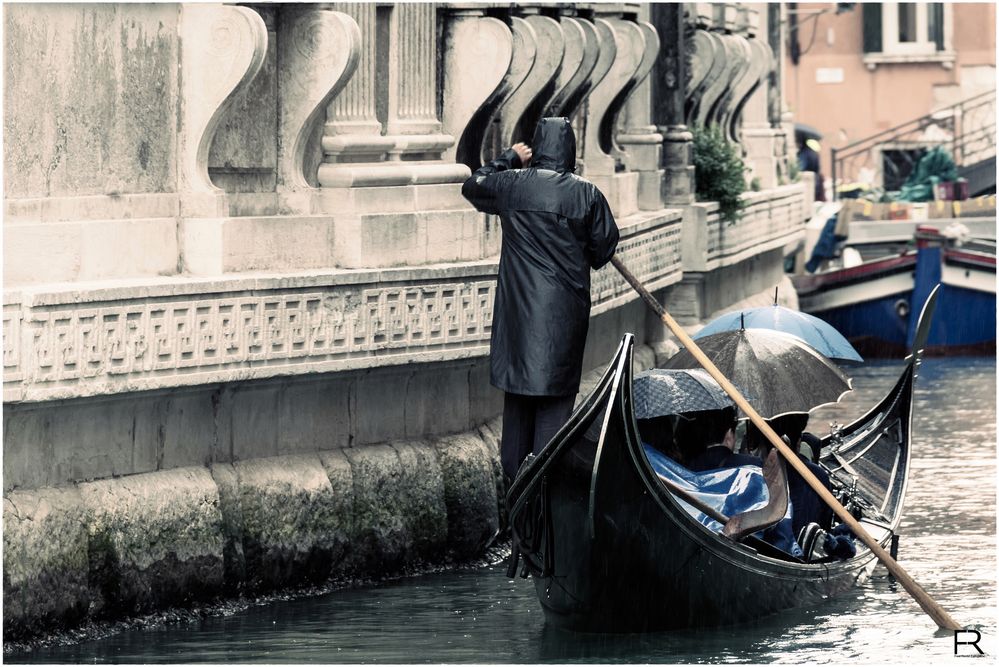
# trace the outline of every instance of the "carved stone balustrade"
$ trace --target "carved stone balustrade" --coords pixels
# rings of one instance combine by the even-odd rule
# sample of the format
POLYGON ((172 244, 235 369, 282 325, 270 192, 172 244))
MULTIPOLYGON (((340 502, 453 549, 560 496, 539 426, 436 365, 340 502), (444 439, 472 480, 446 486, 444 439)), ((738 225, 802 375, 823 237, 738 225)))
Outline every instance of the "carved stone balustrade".
MULTIPOLYGON (((449 160, 456 138, 446 132, 437 112, 437 6, 424 3, 402 3, 395 5, 333 3, 337 9, 353 16, 360 26, 362 46, 357 72, 328 107, 322 141, 323 161, 318 170, 322 206, 333 215, 333 265, 347 267, 374 267, 478 259, 495 253, 495 240, 481 230, 480 217, 461 196, 459 186, 470 174, 467 167, 449 160)), ((458 25, 479 18, 460 17, 445 28, 444 63, 454 64, 455 40, 467 40, 476 33, 458 25)), ((455 82, 445 80, 445 88, 455 82)))
MULTIPOLYGON (((646 50, 646 31, 635 22, 623 19, 619 10, 600 15, 603 10, 598 7, 597 23, 603 27, 602 45, 613 43, 614 57, 606 74, 590 93, 587 100, 587 117, 583 142, 583 175, 603 191, 616 216, 623 217, 638 211, 638 196, 639 174, 635 172, 618 171, 619 158, 615 157, 615 138, 619 118, 629 93, 640 81, 639 76, 646 50)), ((612 11, 615 5, 607 5, 612 11)))
POLYGON ((768 109, 768 98, 774 70, 777 66, 768 41, 768 29, 762 25, 759 11, 740 4, 689 3, 686 8, 689 36, 687 43, 690 65, 685 106, 685 120, 688 125, 718 125, 731 142, 741 144, 751 172, 750 178, 757 178, 761 188, 771 188, 778 184, 777 154, 783 150, 776 146, 778 132, 773 131, 768 109))
POLYGON ((248 84, 260 71, 267 49, 267 32, 263 21, 257 13, 246 7, 190 4, 182 6, 179 25, 182 71, 182 102, 179 169, 182 215, 204 217, 228 214, 225 193, 211 182, 208 172, 208 154, 215 132, 224 113, 235 99, 234 93, 248 84))
POLYGON ((226 133, 214 148, 216 163, 246 165, 250 170, 213 169, 234 193, 226 194, 231 206, 224 216, 193 216, 183 221, 181 233, 186 271, 206 275, 261 269, 324 267, 335 265, 334 220, 326 213, 316 176, 318 161, 316 134, 328 104, 339 94, 356 70, 361 44, 360 30, 353 18, 341 12, 292 5, 282 7, 273 32, 276 45, 269 53, 269 77, 262 89, 274 91, 273 108, 265 109, 251 100, 256 91, 246 84, 240 92, 244 99, 236 114, 231 109, 226 133), (243 187, 255 161, 241 143, 269 112, 274 115, 273 138, 260 140, 260 145, 273 146, 272 186, 243 187))
POLYGON ((748 192, 743 195, 745 206, 738 220, 733 223, 720 219, 716 203, 697 204, 689 209, 684 226, 683 251, 685 272, 702 273, 734 265, 761 254, 795 244, 805 236, 802 221, 805 217, 803 184, 797 183, 762 192, 748 192))
MULTIPOLYGON (((629 171, 635 172, 639 175, 638 194, 638 207, 643 210, 657 210, 663 206, 661 189, 664 172, 661 167, 663 136, 651 122, 651 92, 652 84, 649 75, 660 53, 660 39, 655 27, 645 19, 637 22, 645 37, 645 49, 631 88, 622 92, 626 100, 614 137, 614 154, 629 171)), ((642 19, 648 18, 648 8, 644 6, 642 19)))
POLYGON ((543 115, 547 102, 557 87, 557 80, 565 54, 565 35, 558 20, 538 14, 536 8, 521 8, 522 21, 531 29, 524 32, 524 39, 534 39, 533 51, 535 55, 532 65, 520 84, 505 101, 499 113, 498 140, 494 147, 506 147, 521 141, 530 143, 536 126, 543 115))

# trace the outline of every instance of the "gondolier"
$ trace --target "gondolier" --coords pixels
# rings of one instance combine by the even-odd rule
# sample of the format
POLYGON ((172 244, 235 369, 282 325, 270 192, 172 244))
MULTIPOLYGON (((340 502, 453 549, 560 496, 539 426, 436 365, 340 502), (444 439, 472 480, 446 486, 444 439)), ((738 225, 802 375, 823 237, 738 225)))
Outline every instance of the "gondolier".
POLYGON ((544 118, 537 127, 531 149, 520 142, 474 172, 462 188, 463 195, 481 212, 500 215, 503 236, 493 315, 490 358, 491 384, 505 392, 501 457, 505 472, 512 478, 529 452, 538 453, 569 417, 579 385, 590 310, 590 268, 598 269, 611 260, 620 234, 604 195, 591 183, 573 174, 575 167, 575 136, 567 118, 544 118))

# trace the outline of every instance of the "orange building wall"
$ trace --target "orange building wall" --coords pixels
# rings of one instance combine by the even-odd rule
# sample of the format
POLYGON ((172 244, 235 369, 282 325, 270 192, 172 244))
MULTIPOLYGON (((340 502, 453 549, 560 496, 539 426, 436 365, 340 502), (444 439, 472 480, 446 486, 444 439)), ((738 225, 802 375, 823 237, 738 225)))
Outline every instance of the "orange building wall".
MULTIPOLYGON (((995 32, 996 8, 994 4, 954 3, 952 48, 957 54, 957 61, 951 70, 938 63, 904 63, 880 64, 872 71, 863 63, 862 32, 862 12, 859 4, 853 11, 838 15, 826 14, 798 28, 802 54, 798 66, 792 65, 786 48, 784 54, 786 69, 786 99, 796 121, 812 125, 823 133, 822 168, 824 177, 830 176, 830 148, 842 146, 931 112, 934 106, 934 86, 960 84, 961 67, 971 65, 995 65, 995 32), (815 82, 818 68, 843 68, 843 83, 822 84, 815 82), (831 28, 833 45, 828 45, 828 32, 831 28), (813 43, 812 28, 817 27, 813 43)), ((799 12, 835 7, 833 3, 799 4, 799 12)), ((799 25, 805 15, 799 14, 799 25)))

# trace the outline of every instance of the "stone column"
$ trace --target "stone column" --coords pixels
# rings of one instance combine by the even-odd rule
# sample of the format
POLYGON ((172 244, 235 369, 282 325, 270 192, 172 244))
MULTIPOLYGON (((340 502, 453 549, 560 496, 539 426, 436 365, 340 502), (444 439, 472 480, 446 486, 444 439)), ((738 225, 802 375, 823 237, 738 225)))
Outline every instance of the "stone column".
POLYGON ((685 124, 685 110, 687 71, 686 65, 684 6, 676 3, 656 3, 651 6, 651 20, 660 37, 660 55, 654 66, 651 81, 654 104, 652 108, 652 121, 664 138, 662 160, 665 173, 662 182, 662 202, 673 205, 685 205, 694 202, 694 168, 692 162, 692 136, 685 124))
POLYGON ((438 118, 437 6, 425 4, 349 4, 335 5, 356 16, 364 42, 355 76, 335 103, 330 105, 323 140, 324 161, 318 172, 323 210, 334 217, 333 244, 336 265, 352 268, 410 265, 478 259, 495 253, 498 239, 481 221, 481 217, 460 194, 460 186, 471 173, 467 165, 453 163, 455 140, 485 98, 492 94, 511 57, 509 31, 500 21, 484 18, 481 8, 453 6, 444 14, 443 119, 438 118))
POLYGON ((382 129, 376 115, 375 67, 377 58, 377 48, 375 19, 376 5, 364 3, 337 2, 329 4, 331 8, 351 16, 358 24, 361 36, 360 54, 355 72, 342 91, 328 106, 325 132, 326 136, 343 134, 358 135, 380 135, 382 129))
POLYGON ((796 158, 793 136, 787 136, 782 125, 782 116, 784 101, 784 78, 785 74, 783 48, 785 31, 782 21, 782 5, 779 3, 767 4, 767 39, 773 58, 769 74, 768 91, 768 118, 772 126, 777 132, 775 151, 777 155, 777 177, 779 183, 789 180, 788 160, 796 158))
POLYGON ((437 117, 436 108, 437 77, 436 6, 428 3, 401 3, 394 8, 391 34, 398 36, 390 45, 388 51, 388 119, 385 132, 390 135, 437 134, 441 129, 441 124, 437 117))

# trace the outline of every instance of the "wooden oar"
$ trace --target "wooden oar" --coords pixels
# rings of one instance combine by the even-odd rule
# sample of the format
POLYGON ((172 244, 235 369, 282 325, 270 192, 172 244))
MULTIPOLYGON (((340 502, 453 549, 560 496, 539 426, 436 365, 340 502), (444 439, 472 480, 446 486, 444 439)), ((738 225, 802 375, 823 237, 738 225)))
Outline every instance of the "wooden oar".
POLYGON ((615 255, 610 261, 684 346, 732 399, 808 484, 833 511, 878 558, 941 629, 958 630, 963 629, 881 546, 837 500, 832 494, 811 472, 793 451, 783 442, 766 422, 663 307, 624 265, 615 255))

